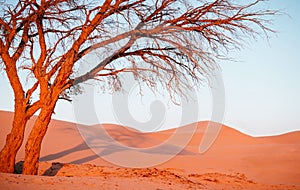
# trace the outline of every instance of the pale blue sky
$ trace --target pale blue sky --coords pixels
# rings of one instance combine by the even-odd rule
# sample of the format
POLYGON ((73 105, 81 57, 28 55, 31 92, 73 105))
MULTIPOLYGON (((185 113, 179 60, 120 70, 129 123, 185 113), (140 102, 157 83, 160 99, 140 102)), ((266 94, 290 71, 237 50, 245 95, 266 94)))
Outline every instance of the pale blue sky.
POLYGON ((299 10, 300 6, 300 2, 295 0, 289 0, 285 1, 271 1, 270 8, 282 9, 291 17, 285 16, 277 16, 273 27, 279 32, 269 40, 269 44, 261 40, 251 43, 248 48, 234 54, 236 58, 244 61, 242 62, 221 64, 225 83, 226 95, 227 102, 225 123, 251 134, 273 134, 296 130, 300 130, 300 84, 300 77, 299 73, 300 69, 300 15, 299 10))
MULTIPOLYGON (((231 53, 231 56, 237 59, 237 62, 220 62, 225 86, 226 98, 225 116, 223 122, 230 126, 248 134, 257 136, 278 134, 291 131, 300 130, 300 84, 300 18, 300 1, 294 0, 279 1, 271 0, 269 4, 269 8, 274 9, 283 9, 289 16, 284 15, 276 17, 273 28, 279 32, 275 35, 271 35, 269 42, 259 38, 255 41, 250 41, 243 50, 231 53)), ((98 97, 94 104, 106 109, 96 109, 98 117, 100 123, 118 123, 110 104, 110 96, 96 93, 98 97)), ((13 99, 10 87, 3 71, 0 73, 0 84, 1 88, 0 99, 0 109, 13 111, 13 99)), ((199 94, 199 99, 201 107, 198 120, 205 120, 210 118, 211 106, 210 90, 204 88, 199 94)), ((67 102, 61 101, 57 105, 54 118, 71 121, 76 121, 73 112, 73 106, 67 102)), ((143 104, 138 104, 135 99, 131 97, 136 104, 133 108, 129 108, 133 115, 145 122, 149 118, 149 98, 142 99, 143 104)), ((177 115, 181 109, 168 103, 167 106, 166 126, 174 126, 179 122, 177 115)), ((150 100, 154 100, 157 98, 153 96, 150 100)))

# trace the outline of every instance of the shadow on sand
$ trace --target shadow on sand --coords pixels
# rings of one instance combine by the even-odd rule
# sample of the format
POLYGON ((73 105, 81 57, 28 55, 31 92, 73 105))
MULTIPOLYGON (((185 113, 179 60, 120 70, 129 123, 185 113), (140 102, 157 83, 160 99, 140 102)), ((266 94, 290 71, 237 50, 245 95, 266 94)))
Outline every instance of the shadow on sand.
POLYGON ((73 154, 73 153, 91 149, 86 142, 93 145, 93 149, 98 151, 96 155, 94 152, 83 158, 77 159, 68 163, 73 164, 83 164, 94 160, 100 157, 112 154, 117 152, 128 151, 127 146, 132 147, 138 148, 138 146, 146 142, 156 146, 155 148, 151 147, 138 149, 140 150, 138 151, 149 154, 162 155, 174 155, 174 152, 177 152, 176 155, 194 155, 196 154, 185 149, 171 144, 165 143, 161 146, 162 141, 152 138, 145 134, 138 132, 122 128, 120 129, 105 129, 105 131, 97 130, 100 128, 90 127, 89 126, 90 130, 86 130, 85 141, 69 149, 64 150, 53 154, 50 154, 40 158, 40 161, 55 161, 50 168, 45 171, 43 175, 47 175, 52 176, 56 174, 62 166, 64 165, 56 162, 62 157, 73 154), (126 146, 123 145, 126 144, 126 146))

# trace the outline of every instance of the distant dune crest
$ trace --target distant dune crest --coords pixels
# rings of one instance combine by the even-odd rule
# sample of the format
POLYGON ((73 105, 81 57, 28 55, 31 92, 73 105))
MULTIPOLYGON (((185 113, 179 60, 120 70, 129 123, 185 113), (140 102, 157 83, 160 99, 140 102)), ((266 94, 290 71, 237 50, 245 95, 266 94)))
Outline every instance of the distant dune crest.
MULTIPOLYGON (((300 132, 293 132, 277 136, 253 138, 227 126, 223 126, 218 137, 210 149, 203 154, 198 154, 198 147, 205 132, 207 122, 199 122, 196 130, 187 146, 173 158, 154 167, 160 170, 164 170, 167 168, 172 168, 184 175, 194 174, 191 178, 197 178, 197 175, 216 172, 231 175, 235 173, 241 173, 246 175, 248 180, 264 184, 280 184, 295 185, 300 188, 300 155, 300 132)), ((42 166, 44 162, 55 162, 75 164, 92 164, 97 166, 110 167, 118 167, 109 162, 104 160, 89 148, 82 138, 77 128, 76 124, 57 120, 52 120, 42 146, 41 157, 42 166)), ((168 140, 174 133, 176 129, 172 129, 158 132, 144 133, 132 129, 109 124, 104 124, 105 131, 117 142, 123 145, 138 148, 147 148, 159 145, 159 144, 168 140)), ((9 132, 13 114, 10 112, 0 111, 0 118, 1 122, 0 133, 0 148, 4 145, 6 136, 9 132)), ((102 147, 100 154, 127 159, 131 157, 124 157, 125 152, 112 146, 110 142, 104 142, 105 146, 102 147)), ((157 157, 166 156, 174 144, 169 144, 169 148, 149 154, 149 159, 154 159, 157 157)), ((16 159, 19 161, 24 159, 24 144, 16 159)), ((34 118, 29 121, 28 129, 32 125, 34 118)), ((40 169, 46 170, 48 166, 40 169)), ((27 137, 29 129, 24 137, 27 137)), ((185 130, 187 134, 190 131, 185 130)), ((209 178, 214 181, 213 177, 209 178)))

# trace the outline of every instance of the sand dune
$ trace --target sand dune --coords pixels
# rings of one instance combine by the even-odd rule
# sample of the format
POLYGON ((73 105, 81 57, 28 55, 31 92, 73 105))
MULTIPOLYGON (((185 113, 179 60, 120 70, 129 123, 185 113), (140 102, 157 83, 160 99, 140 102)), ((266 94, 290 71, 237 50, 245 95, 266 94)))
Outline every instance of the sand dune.
MULTIPOLYGON (((25 181, 29 189, 43 187, 57 187, 54 189, 72 188, 83 189, 87 186, 91 189, 96 189, 99 184, 105 189, 126 189, 130 188, 137 189, 150 187, 145 189, 185 189, 189 188, 194 189, 230 189, 234 188, 251 189, 300 189, 300 132, 294 132, 276 136, 254 138, 229 127, 223 126, 217 139, 207 152, 203 154, 198 154, 198 148, 207 126, 208 122, 199 122, 191 140, 183 150, 173 158, 164 163, 148 168, 133 169, 119 167, 99 157, 116 157, 124 159, 131 159, 127 156, 136 156, 135 152, 129 153, 115 145, 116 141, 121 145, 148 150, 149 148, 165 143, 166 145, 153 151, 143 152, 149 155, 149 159, 159 159, 163 157, 168 157, 178 145, 168 141, 178 130, 174 129, 152 133, 142 133, 136 130, 116 125, 106 124, 102 126, 113 140, 108 140, 100 135, 98 140, 101 145, 97 150, 99 155, 95 154, 84 141, 77 127, 93 127, 89 126, 78 126, 74 123, 52 120, 47 134, 43 142, 39 174, 47 176, 27 176, 7 174, 0 174, 0 189, 8 187, 15 188, 20 187, 20 181, 25 181)), ((0 111, 0 148, 5 143, 5 135, 9 132, 13 113, 0 111)), ((191 126, 182 126, 180 134, 183 138, 190 133, 191 126)), ((17 158, 18 162, 24 159, 24 144, 17 158)), ((26 136, 34 119, 29 122, 26 136)))

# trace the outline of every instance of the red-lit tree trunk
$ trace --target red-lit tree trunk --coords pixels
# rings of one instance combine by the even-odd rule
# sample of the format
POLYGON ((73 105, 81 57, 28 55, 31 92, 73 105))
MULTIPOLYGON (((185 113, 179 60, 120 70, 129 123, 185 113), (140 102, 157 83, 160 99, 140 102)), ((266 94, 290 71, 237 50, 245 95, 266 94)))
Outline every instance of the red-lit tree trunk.
POLYGON ((36 120, 27 140, 25 147, 25 159, 24 161, 22 173, 28 175, 37 175, 38 171, 39 160, 41 147, 43 139, 47 131, 49 123, 50 123, 52 114, 54 112, 54 108, 57 101, 57 98, 54 99, 48 98, 36 120))
POLYGON ((3 61, 6 66, 6 73, 13 90, 15 100, 14 101, 14 115, 12 124, 12 128, 10 132, 6 137, 6 142, 0 153, 0 172, 13 173, 14 171, 14 167, 16 155, 22 144, 24 139, 25 126, 29 118, 27 114, 27 103, 28 99, 25 98, 24 95, 25 94, 20 81, 18 77, 17 71, 17 67, 14 60, 9 56, 8 52, 1 52, 0 53, 3 61))
POLYGON ((14 171, 14 167, 16 155, 22 144, 24 137, 24 133, 26 124, 28 120, 25 110, 26 109, 26 105, 23 99, 16 99, 15 104, 15 109, 13 121, 12 128, 11 132, 7 135, 6 140, 5 146, 3 148, 0 153, 0 172, 11 173, 15 172, 14 171))

